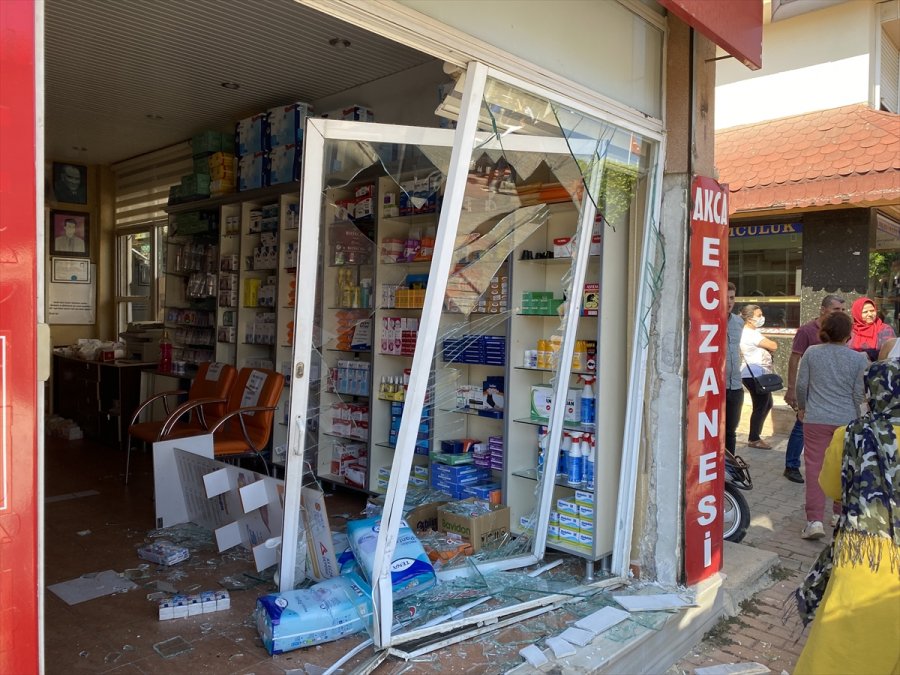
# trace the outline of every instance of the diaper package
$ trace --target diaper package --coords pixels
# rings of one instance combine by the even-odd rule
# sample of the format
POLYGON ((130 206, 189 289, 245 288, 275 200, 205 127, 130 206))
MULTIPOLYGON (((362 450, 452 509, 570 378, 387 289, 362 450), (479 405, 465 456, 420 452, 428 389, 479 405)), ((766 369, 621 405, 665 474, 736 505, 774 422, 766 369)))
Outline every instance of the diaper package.
MULTIPOLYGON (((398 600, 433 587, 437 581, 434 569, 421 543, 407 523, 402 521, 398 534, 398 539, 391 563, 391 578, 393 597, 398 600)), ((357 562, 366 579, 371 582, 375 559, 375 551, 380 524, 380 517, 347 522, 347 529, 350 545, 357 562)))
POLYGON ((370 621, 372 612, 370 587, 360 578, 353 573, 324 580, 308 588, 271 594, 258 598, 254 614, 259 634, 265 647, 270 655, 336 640, 363 630, 370 621))

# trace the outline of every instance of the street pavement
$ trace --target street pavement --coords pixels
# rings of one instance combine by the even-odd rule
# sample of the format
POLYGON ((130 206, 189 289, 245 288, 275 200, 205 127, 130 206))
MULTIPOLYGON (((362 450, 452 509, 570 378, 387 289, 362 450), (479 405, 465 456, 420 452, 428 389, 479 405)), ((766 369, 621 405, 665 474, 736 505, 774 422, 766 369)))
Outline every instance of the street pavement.
POLYGON ((750 527, 742 544, 773 552, 779 556, 779 563, 770 573, 772 585, 743 603, 741 614, 724 619, 668 671, 666 675, 691 675, 698 668, 729 664, 756 662, 776 673, 791 673, 805 642, 807 634, 793 609, 791 594, 799 586, 811 564, 830 539, 829 524, 824 524, 828 537, 817 542, 800 539, 800 533, 806 523, 803 507, 804 499, 804 485, 791 482, 782 476, 787 435, 763 436, 773 447, 769 451, 745 446, 745 436, 739 434, 737 453, 749 463, 754 488, 744 493, 748 500, 752 517, 750 527))

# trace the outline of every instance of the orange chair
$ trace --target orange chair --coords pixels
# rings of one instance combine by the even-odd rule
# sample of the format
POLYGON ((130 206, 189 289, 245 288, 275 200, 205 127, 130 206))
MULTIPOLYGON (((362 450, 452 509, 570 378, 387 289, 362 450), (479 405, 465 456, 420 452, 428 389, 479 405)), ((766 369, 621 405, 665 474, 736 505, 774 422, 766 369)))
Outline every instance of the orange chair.
MULTIPOLYGON (((256 457, 262 461, 268 475, 268 464, 262 454, 270 439, 275 413, 284 385, 284 376, 272 370, 257 368, 242 368, 238 373, 236 381, 229 394, 224 414, 208 430, 177 428, 172 416, 161 432, 161 439, 167 440, 208 433, 213 433, 215 459, 236 460, 245 457, 256 457)), ((202 400, 182 405, 182 414, 203 405, 202 400)))
POLYGON ((190 430, 194 433, 209 433, 208 429, 225 414, 227 400, 237 376, 237 370, 229 364, 217 363, 205 363, 200 365, 189 390, 174 390, 161 392, 142 402, 133 414, 128 431, 125 483, 128 483, 132 437, 139 439, 145 444, 162 440, 162 431, 166 424, 171 422, 171 428, 181 431, 190 430), (138 421, 144 410, 157 401, 162 402, 166 417, 161 420, 138 421), (187 402, 170 411, 170 401, 186 394, 187 402), (199 402, 199 405, 187 405, 199 402))

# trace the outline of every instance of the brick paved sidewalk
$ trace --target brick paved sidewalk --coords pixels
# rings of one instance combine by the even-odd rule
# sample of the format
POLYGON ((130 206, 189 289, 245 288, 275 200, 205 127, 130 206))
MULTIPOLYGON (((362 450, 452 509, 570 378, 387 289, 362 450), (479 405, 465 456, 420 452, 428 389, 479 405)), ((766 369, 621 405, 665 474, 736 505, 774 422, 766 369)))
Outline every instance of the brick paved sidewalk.
POLYGON ((785 619, 785 612, 791 601, 787 599, 799 585, 809 567, 830 538, 813 542, 801 539, 800 534, 806 522, 803 510, 804 485, 790 482, 782 476, 787 436, 772 436, 767 439, 774 448, 767 450, 743 447, 739 439, 737 451, 749 464, 754 486, 753 490, 745 492, 751 511, 751 524, 743 544, 773 552, 779 555, 779 565, 772 572, 772 585, 744 603, 740 615, 723 620, 696 646, 668 671, 668 675, 690 675, 697 667, 746 662, 758 662, 776 673, 791 672, 802 649, 808 632, 803 630, 796 613, 791 612, 785 619))

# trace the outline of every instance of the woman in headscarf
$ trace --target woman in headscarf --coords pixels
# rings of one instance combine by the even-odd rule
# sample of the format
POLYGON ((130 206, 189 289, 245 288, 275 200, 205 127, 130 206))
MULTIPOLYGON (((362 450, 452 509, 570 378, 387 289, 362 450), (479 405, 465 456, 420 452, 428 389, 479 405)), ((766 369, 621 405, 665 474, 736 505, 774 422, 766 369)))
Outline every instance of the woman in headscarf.
POLYGON ((853 321, 853 332, 849 345, 853 350, 866 353, 872 362, 877 360, 879 351, 886 341, 895 337, 894 331, 890 325, 884 323, 878 316, 877 309, 873 301, 866 297, 861 297, 852 303, 851 314, 853 321))
POLYGON ((828 495, 841 501, 842 508, 832 544, 823 551, 795 595, 802 620, 807 624, 812 620, 812 628, 793 675, 839 673, 843 675, 900 674, 900 503, 900 460, 898 456, 898 438, 900 434, 900 361, 889 360, 874 363, 868 368, 865 377, 870 412, 836 431, 827 451, 819 482, 828 495))

